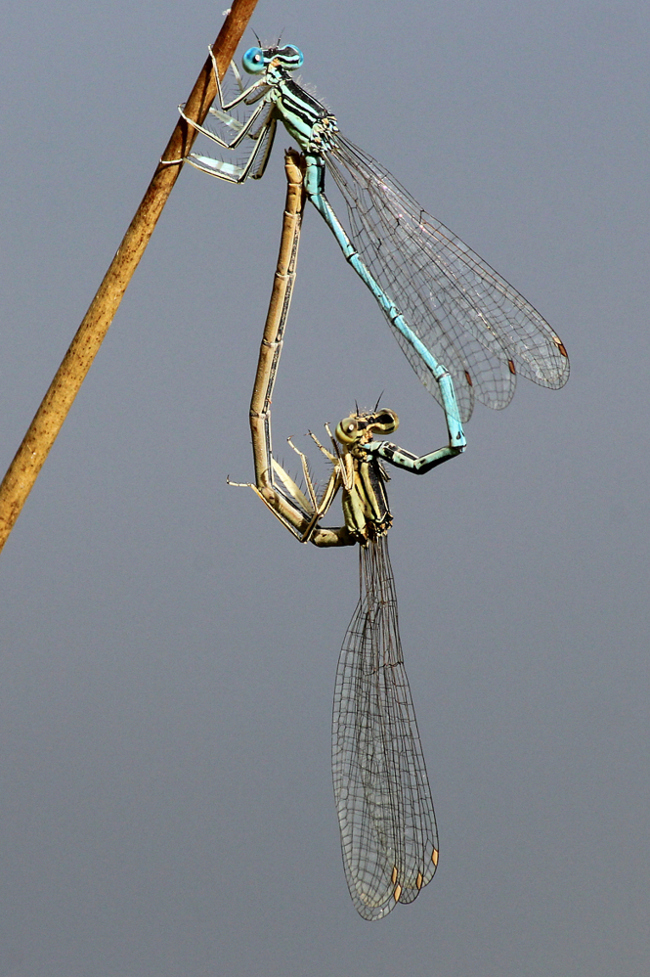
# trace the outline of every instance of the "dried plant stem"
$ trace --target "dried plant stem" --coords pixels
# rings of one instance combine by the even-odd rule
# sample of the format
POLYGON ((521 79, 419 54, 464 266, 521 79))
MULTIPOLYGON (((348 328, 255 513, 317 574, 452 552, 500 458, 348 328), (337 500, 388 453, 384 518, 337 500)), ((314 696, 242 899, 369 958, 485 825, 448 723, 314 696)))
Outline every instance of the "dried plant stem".
MULTIPOLYGON (((81 324, 0 486, 0 551, 3 546, 37 477, 112 321, 131 278, 141 258, 168 197, 179 174, 182 164, 165 166, 159 164, 140 205, 81 324)), ((235 0, 214 45, 220 76, 224 76, 258 0, 235 0)), ((211 59, 208 58, 187 101, 185 111, 190 117, 202 122, 216 93, 211 59)), ((180 119, 161 158, 175 160, 187 154, 197 132, 180 119)))

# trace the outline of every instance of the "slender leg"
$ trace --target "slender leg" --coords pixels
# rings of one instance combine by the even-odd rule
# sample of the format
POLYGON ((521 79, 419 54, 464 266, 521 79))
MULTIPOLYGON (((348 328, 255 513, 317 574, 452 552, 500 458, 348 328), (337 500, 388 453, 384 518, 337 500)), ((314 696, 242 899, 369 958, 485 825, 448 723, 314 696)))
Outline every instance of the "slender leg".
MULTIPOLYGON (((200 126, 184 114, 180 106, 179 113, 193 127, 228 149, 236 148, 240 139, 247 135, 254 139, 254 147, 244 164, 236 164, 192 153, 183 159, 195 168, 225 181, 237 184, 243 183, 250 176, 256 179, 260 179, 265 170, 275 137, 277 122, 269 113, 257 133, 252 134, 248 123, 231 145, 217 139, 216 134, 200 126), (262 158, 258 166, 253 168, 260 153, 262 158)), ((248 122, 254 122, 266 106, 262 104, 248 122)), ((179 161, 171 160, 167 164, 179 161)))
POLYGON ((183 105, 179 106, 179 114, 190 126, 216 143, 223 148, 230 150, 235 149, 242 142, 245 137, 250 135, 253 127, 266 107, 268 111, 268 106, 264 102, 255 109, 244 124, 224 113, 210 110, 223 124, 236 130, 236 134, 231 142, 224 141, 216 133, 200 124, 185 114, 183 105))
POLYGON ((232 108, 244 101, 248 104, 255 99, 257 91, 262 87, 266 87, 261 79, 254 82, 246 89, 244 88, 241 75, 234 61, 231 61, 230 66, 241 92, 230 103, 224 102, 223 96, 217 63, 211 44, 208 48, 212 62, 214 74, 216 82, 218 97, 221 109, 227 112, 232 108))

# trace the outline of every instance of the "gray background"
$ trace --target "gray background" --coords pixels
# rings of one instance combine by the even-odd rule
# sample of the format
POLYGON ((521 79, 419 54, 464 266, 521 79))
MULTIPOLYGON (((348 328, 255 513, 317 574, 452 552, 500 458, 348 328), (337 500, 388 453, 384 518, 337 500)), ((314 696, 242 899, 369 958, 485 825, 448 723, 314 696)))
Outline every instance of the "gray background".
MULTIPOLYGON (((368 2, 293 3, 261 0, 251 26, 266 41, 296 42, 305 52, 304 78, 337 114, 343 131, 387 165, 427 209, 447 223, 538 306, 564 339, 572 359, 571 382, 558 394, 522 381, 507 412, 475 409, 466 455, 422 480, 394 473, 391 549, 400 603, 402 636, 439 822, 442 855, 437 877, 414 904, 373 925, 358 919, 344 885, 329 770, 330 709, 337 651, 357 598, 357 554, 298 546, 253 496, 225 482, 252 477, 247 408, 275 260, 283 195, 282 132, 264 182, 236 188, 184 171, 99 355, 0 560, 0 977, 263 977, 396 974, 489 977, 646 975, 650 969, 647 536, 648 532, 648 2, 368 2)), ((39 3, 6 6, 2 31, 3 155, 2 343, 0 361, 0 468, 7 466, 123 235, 221 20, 219 5, 142 2, 39 3)), ((283 442, 382 397, 402 418, 398 441, 410 450, 431 450, 445 442, 442 412, 415 380, 373 301, 345 263, 317 213, 307 210, 296 295, 274 405, 275 447, 293 465, 283 442)))

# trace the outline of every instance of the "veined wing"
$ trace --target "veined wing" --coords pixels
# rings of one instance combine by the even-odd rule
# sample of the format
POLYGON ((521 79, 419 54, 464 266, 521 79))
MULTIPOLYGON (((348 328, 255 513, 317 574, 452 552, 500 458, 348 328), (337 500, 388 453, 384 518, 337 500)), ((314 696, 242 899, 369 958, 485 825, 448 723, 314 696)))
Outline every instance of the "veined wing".
MULTIPOLYGON (((514 394, 517 372, 541 385, 558 390, 569 379, 569 360, 560 339, 534 307, 443 224, 427 214, 384 167, 338 133, 333 133, 329 150, 324 155, 327 166, 348 207, 350 239, 378 282, 400 310, 413 331, 452 375, 463 422, 471 416, 475 397, 488 406, 499 410, 507 405, 514 394)), ((430 392, 439 400, 439 387, 429 370, 399 332, 392 330, 416 373, 430 392)))
POLYGON ((362 917, 372 920, 385 916, 398 902, 411 903, 435 874, 438 858, 438 841, 434 810, 410 690, 403 662, 398 626, 396 597, 385 536, 360 549, 361 595, 344 641, 337 670, 333 712, 332 749, 332 772, 346 878, 353 903, 362 917))

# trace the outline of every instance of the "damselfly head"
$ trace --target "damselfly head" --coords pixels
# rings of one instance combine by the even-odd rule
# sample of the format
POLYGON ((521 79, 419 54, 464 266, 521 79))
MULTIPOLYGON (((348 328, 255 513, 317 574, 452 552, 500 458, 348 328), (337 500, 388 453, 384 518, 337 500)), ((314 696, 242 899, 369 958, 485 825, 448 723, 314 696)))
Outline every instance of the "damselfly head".
POLYGON ((340 443, 348 446, 365 443, 372 440, 376 435, 388 435, 397 430, 399 423, 398 414, 388 409, 382 409, 381 411, 359 412, 341 420, 335 429, 335 436, 340 443))
POLYGON ((280 67, 287 71, 294 71, 302 66, 304 59, 302 52, 295 45, 286 45, 282 47, 276 46, 267 48, 255 47, 248 49, 243 56, 242 63, 245 71, 251 74, 261 74, 272 64, 280 67))

